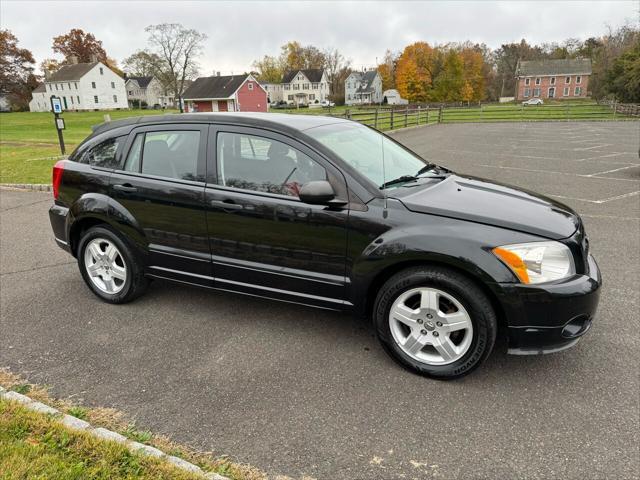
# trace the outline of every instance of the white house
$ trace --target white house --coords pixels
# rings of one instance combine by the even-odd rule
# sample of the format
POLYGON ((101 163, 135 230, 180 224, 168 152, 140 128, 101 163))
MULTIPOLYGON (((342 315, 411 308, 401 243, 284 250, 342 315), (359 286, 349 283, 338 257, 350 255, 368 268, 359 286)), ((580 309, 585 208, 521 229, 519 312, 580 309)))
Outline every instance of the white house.
POLYGON ((154 76, 141 76, 135 77, 125 77, 125 86, 127 93, 128 104, 132 107, 140 107, 144 102, 149 108, 158 105, 162 107, 164 99, 162 84, 154 76))
POLYGON ((324 69, 306 69, 286 72, 283 77, 282 86, 282 99, 288 103, 295 104, 302 104, 319 103, 327 99, 330 93, 328 78, 324 69))
POLYGON ((382 80, 377 70, 370 70, 365 72, 352 72, 345 81, 345 104, 349 105, 364 104, 381 103, 383 99, 382 84, 382 80))
POLYGON ((90 63, 77 63, 64 66, 54 73, 45 78, 45 94, 47 99, 54 95, 60 98, 64 110, 91 110, 128 109, 127 96, 124 80, 104 64, 100 62, 92 62, 90 63))
POLYGON ((283 101, 283 83, 275 83, 261 82, 262 87, 267 91, 268 99, 269 103, 279 102, 283 101))
POLYGON ((45 84, 39 84, 32 92, 32 99, 29 103, 29 110, 32 112, 45 112, 51 110, 50 100, 48 96, 47 96, 45 84))

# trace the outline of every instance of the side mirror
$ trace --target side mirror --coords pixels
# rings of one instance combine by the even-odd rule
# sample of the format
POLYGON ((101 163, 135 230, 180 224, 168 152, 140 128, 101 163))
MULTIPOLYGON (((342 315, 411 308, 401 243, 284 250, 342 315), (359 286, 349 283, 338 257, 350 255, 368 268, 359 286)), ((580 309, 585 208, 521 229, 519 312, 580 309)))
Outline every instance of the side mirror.
POLYGON ((299 195, 300 200, 305 203, 317 205, 327 205, 333 203, 335 197, 335 193, 330 183, 325 180, 320 181, 313 181, 306 183, 300 188, 299 195))

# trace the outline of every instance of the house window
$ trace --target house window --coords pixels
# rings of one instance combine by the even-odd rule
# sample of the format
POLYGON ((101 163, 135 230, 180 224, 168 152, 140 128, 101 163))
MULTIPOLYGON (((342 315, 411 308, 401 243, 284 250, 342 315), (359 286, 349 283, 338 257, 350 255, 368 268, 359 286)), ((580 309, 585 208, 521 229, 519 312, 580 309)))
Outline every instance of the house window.
POLYGON ((576 79, 576 83, 579 84, 581 83, 581 76, 577 76, 576 79))
POLYGON ((77 103, 80 104, 80 98, 81 97, 77 96, 77 103))
POLYGON ((315 100, 315 94, 309 94, 309 100, 311 101, 315 100))
POLYGON ((535 85, 540 85, 541 81, 541 79, 540 78, 536 78, 535 81, 535 85))
POLYGON ((131 97, 133 95, 133 91, 131 90, 129 90, 128 93, 131 97))
POLYGON ((96 103, 97 105, 98 101, 98 96, 94 96, 94 103, 96 103))
POLYGON ((114 103, 117 103, 118 102, 117 95, 113 95, 113 99, 114 103))
POLYGON ((313 83, 312 85, 312 89, 318 89, 318 85, 317 83, 313 83))
POLYGON ((55 84, 56 92, 58 89, 58 84, 55 84))
POLYGON ((569 84, 571 82, 571 78, 570 76, 566 76, 565 79, 565 84, 569 84))
POLYGON ((71 90, 71 85, 69 81, 68 85, 68 89, 71 90))
POLYGON ((309 89, 309 85, 310 84, 307 83, 303 84, 303 88, 304 90, 308 90, 309 89))
POLYGON ((46 86, 49 88, 49 91, 53 90, 52 89, 52 87, 50 83, 49 85, 46 86))
POLYGON ((530 85, 530 80, 532 79, 528 78, 525 78, 525 85, 528 86, 530 85))
POLYGON ((289 84, 285 84, 284 86, 284 90, 290 90, 291 85, 289 84))
POLYGON ((73 96, 70 96, 71 105, 72 104, 74 104, 74 100, 73 96))
POLYGON ((253 90, 253 83, 249 83, 248 86, 248 90, 253 90))
POLYGON ((555 96, 555 87, 552 87, 548 89, 548 98, 554 98, 555 96))
POLYGON ((529 88, 525 88, 524 91, 524 97, 526 98, 530 97, 531 93, 531 89, 529 88))
POLYGON ((76 91, 78 88, 78 83, 76 82, 74 84, 75 86, 76 91))
POLYGON ((296 90, 298 90, 300 88, 300 84, 294 84, 294 87, 292 87, 296 90))
POLYGON ((115 82, 111 82, 111 85, 112 89, 115 89, 115 82))
POLYGON ((581 87, 575 87, 574 94, 576 96, 580 96, 581 94, 581 87))
POLYGON ((91 82, 92 88, 94 89, 96 88, 96 84, 95 82, 91 82))
POLYGON ((551 85, 555 85, 556 83, 556 77, 551 77, 550 82, 551 85))
POLYGON ((534 91, 534 97, 540 97, 540 90, 541 92, 540 88, 535 88, 534 91))
POLYGON ((292 95, 288 95, 288 100, 292 101, 294 98, 294 96, 292 95))
POLYGON ((99 68, 100 74, 101 75, 103 75, 104 74, 103 69, 102 67, 99 68))
POLYGON ((569 89, 570 91, 569 87, 564 87, 563 92, 563 96, 569 96, 569 89))
POLYGON ((299 75, 297 79, 299 80, 303 80, 303 79, 302 75, 299 75))
POLYGON ((62 90, 63 92, 64 88, 64 84, 60 84, 60 90, 62 90))

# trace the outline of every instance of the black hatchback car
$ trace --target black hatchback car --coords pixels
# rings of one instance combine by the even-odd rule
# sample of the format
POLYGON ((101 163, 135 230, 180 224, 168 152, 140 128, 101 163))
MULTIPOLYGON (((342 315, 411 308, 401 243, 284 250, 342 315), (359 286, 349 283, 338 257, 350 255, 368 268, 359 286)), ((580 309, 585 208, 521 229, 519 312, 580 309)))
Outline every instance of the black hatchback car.
POLYGON ((601 277, 579 216, 565 205, 527 191, 456 173, 428 162, 390 138, 356 122, 319 116, 247 113, 170 115, 127 119, 100 125, 67 159, 56 164, 53 171, 54 206, 49 211, 56 242, 76 257, 85 282, 100 299, 112 303, 125 303, 141 295, 152 277, 328 309, 351 311, 372 318, 375 331, 385 349, 403 365, 432 378, 456 378, 473 370, 491 353, 498 331, 506 333, 510 354, 550 353, 572 346, 589 329, 597 307, 601 277))

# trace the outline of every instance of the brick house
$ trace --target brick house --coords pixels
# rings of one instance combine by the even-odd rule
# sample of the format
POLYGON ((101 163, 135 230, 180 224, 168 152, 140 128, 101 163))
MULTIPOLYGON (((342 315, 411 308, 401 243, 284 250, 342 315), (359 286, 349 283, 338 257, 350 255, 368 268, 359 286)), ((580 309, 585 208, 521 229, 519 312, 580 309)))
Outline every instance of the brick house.
POLYGON ((516 68, 516 89, 515 96, 517 101, 527 100, 531 98, 554 99, 567 99, 586 98, 588 94, 589 79, 592 72, 590 59, 555 59, 553 60, 519 61, 516 68))
POLYGON ((267 98, 267 92, 253 76, 249 74, 242 75, 201 77, 194 81, 183 94, 187 112, 212 112, 235 111, 266 112, 268 107, 267 98))

